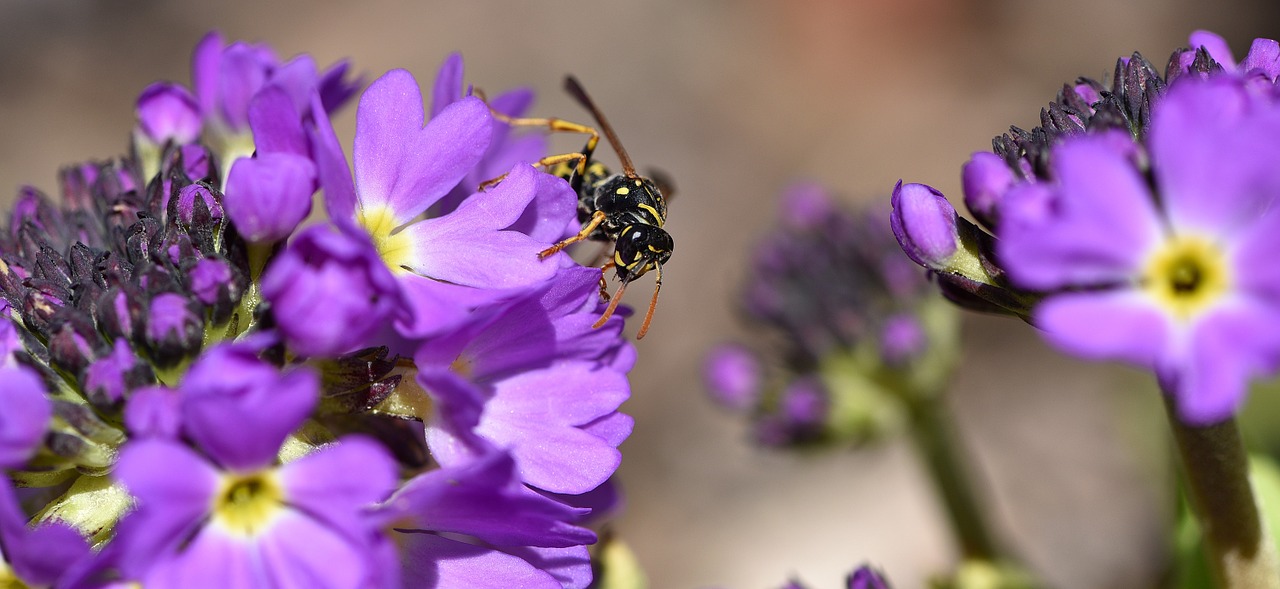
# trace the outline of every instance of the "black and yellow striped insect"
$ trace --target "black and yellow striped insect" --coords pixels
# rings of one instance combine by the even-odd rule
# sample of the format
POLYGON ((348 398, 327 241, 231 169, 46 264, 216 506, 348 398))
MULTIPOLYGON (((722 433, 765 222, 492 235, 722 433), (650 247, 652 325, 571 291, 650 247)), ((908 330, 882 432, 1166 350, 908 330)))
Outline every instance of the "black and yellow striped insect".
POLYGON ((643 338, 651 323, 662 281, 662 267, 670 258, 674 245, 670 235, 664 228, 667 211, 666 200, 659 182, 639 175, 608 121, 573 76, 566 76, 565 84, 566 91, 590 112, 617 154, 623 170, 616 174, 592 158, 600 137, 595 128, 555 118, 513 118, 494 113, 496 117, 512 125, 548 127, 551 131, 582 133, 590 136, 582 152, 555 155, 540 159, 538 165, 548 166, 548 171, 567 180, 578 196, 578 214, 582 227, 578 233, 538 253, 539 258, 546 258, 572 244, 585 240, 611 242, 615 245, 612 258, 605 263, 601 270, 615 269, 620 285, 616 293, 610 298, 602 285, 602 294, 611 300, 594 327, 600 327, 612 316, 628 284, 652 270, 656 272, 655 289, 645 318, 637 334, 637 339, 643 338))

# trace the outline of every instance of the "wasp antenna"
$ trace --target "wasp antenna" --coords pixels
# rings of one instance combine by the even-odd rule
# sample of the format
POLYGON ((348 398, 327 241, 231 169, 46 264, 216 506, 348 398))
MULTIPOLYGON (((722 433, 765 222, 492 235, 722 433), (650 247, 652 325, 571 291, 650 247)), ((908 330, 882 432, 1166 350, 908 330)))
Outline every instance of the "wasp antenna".
POLYGON ((613 129, 603 114, 587 94, 578 80, 573 75, 567 75, 565 79, 565 89, 572 96, 585 108, 590 111, 614 149, 622 165, 624 173, 628 178, 635 178, 639 177, 632 162, 613 129))
POLYGON ((646 334, 648 330, 655 311, 661 284, 661 265, 657 265, 656 268, 657 275, 655 283, 655 289, 652 297, 644 320, 636 336, 637 340, 642 339, 646 334))
POLYGON ((592 325, 593 329, 597 329, 604 325, 607 321, 614 313, 629 282, 623 282, 617 291, 610 300, 610 301, 602 316, 592 325))

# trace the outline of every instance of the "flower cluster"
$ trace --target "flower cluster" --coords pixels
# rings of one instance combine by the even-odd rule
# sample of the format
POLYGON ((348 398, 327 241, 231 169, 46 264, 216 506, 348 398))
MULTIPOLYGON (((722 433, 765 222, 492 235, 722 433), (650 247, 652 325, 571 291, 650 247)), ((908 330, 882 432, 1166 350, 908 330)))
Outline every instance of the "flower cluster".
POLYGON ((342 62, 321 72, 309 55, 281 61, 269 47, 225 42, 214 32, 197 45, 192 87, 158 82, 141 93, 130 155, 62 169, 60 200, 23 188, 0 238, 0 452, 8 476, 0 479, 0 580, 29 586, 390 587, 470 586, 587 587, 592 575, 586 547, 597 539, 583 524, 610 508, 610 482, 633 422, 618 409, 627 398, 634 348, 621 337, 621 316, 598 328, 600 270, 580 266, 563 253, 541 261, 536 254, 576 229, 576 197, 567 182, 530 166, 545 150, 542 136, 513 134, 489 110, 519 117, 533 100, 527 89, 499 95, 489 104, 464 93, 462 59, 445 60, 425 114, 419 84, 409 72, 394 69, 373 82, 359 98, 352 168, 328 118, 358 93, 342 62), (328 220, 304 226, 320 188, 328 220), (503 173, 507 178, 485 192, 475 186, 503 173))
POLYGON ((809 444, 864 440, 897 425, 903 416, 903 396, 936 394, 949 366, 955 338, 954 314, 929 290, 923 273, 902 258, 880 215, 858 213, 841 207, 822 187, 802 183, 789 189, 780 203, 781 226, 759 242, 738 307, 748 322, 763 329, 771 346, 721 345, 708 355, 705 372, 709 391, 721 405, 753 415, 756 439, 768 445, 809 444))
POLYGON ((898 185, 894 193, 893 229, 910 258, 936 273, 946 295, 967 307, 1022 315, 1040 328, 1053 345, 1083 358, 1123 360, 1152 371, 1174 402, 1183 421, 1198 426, 1230 418, 1244 399, 1248 380, 1280 370, 1280 334, 1270 327, 1280 316, 1280 264, 1274 256, 1280 223, 1276 205, 1280 194, 1280 105, 1275 81, 1280 72, 1280 43, 1258 38, 1242 61, 1237 62, 1224 41, 1209 32, 1192 34, 1191 47, 1174 53, 1163 76, 1138 54, 1119 60, 1111 86, 1086 79, 1065 87, 1041 117, 1043 125, 1027 133, 1017 128, 993 141, 994 151, 976 153, 962 170, 965 204, 987 231, 958 217, 941 193, 923 184, 898 185))

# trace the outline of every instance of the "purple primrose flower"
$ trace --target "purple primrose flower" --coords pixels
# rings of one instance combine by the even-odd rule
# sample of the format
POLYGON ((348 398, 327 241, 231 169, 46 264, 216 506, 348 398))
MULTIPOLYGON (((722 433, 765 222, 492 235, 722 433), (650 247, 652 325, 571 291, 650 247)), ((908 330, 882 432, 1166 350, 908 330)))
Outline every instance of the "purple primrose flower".
POLYGON ((1011 191, 1000 209, 1003 222, 999 253, 1015 283, 1037 290, 1086 289, 1050 295, 1035 311, 1034 320, 1050 341, 1067 351, 1087 358, 1125 360, 1152 370, 1177 403, 1182 419, 1193 424, 1213 423, 1231 416, 1244 398, 1248 380, 1280 369, 1280 335, 1268 327, 1280 318, 1280 273, 1273 259, 1280 222, 1273 209, 1280 194, 1280 173, 1273 163, 1280 154, 1280 107, 1253 97, 1239 81, 1222 77, 1174 85, 1154 111, 1148 146, 1155 187, 1148 186, 1135 162, 1140 148, 1123 137, 1100 135, 1068 140, 1054 150, 1055 184, 1028 184, 1011 191))
MULTIPOLYGON (((521 219, 529 205, 549 193, 562 200, 574 198, 566 182, 518 163, 503 182, 486 192, 474 193, 446 215, 419 220, 419 216, 451 191, 483 158, 494 134, 488 107, 476 97, 464 98, 446 106, 424 126, 422 99, 415 77, 402 70, 393 70, 371 84, 359 101, 354 149, 354 184, 339 145, 326 121, 318 120, 312 138, 330 217, 336 222, 360 227, 368 234, 384 264, 395 273, 411 313, 398 325, 403 333, 414 338, 439 333, 462 322, 473 309, 546 282, 556 273, 558 259, 540 260, 536 254, 550 245, 556 237, 535 238, 511 227, 521 219)), ((574 214, 566 209, 563 219, 551 224, 561 232, 574 214)))

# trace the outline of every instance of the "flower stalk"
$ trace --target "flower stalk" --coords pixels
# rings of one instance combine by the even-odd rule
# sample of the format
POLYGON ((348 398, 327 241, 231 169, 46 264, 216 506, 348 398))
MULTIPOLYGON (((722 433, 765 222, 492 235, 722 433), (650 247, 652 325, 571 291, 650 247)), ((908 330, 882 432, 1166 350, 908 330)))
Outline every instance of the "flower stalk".
POLYGON ((1002 561, 1004 556, 993 534, 971 475, 964 460, 964 455, 950 415, 941 396, 934 395, 913 400, 909 405, 911 434, 923 463, 939 494, 962 558, 968 560, 1002 561))
POLYGON ((1206 555, 1217 585, 1224 589, 1280 588, 1280 561, 1271 535, 1263 519, 1250 482, 1248 458, 1236 421, 1232 418, 1209 426, 1189 426, 1179 419, 1172 399, 1167 393, 1164 397, 1182 466, 1192 507, 1202 529, 1206 555))

